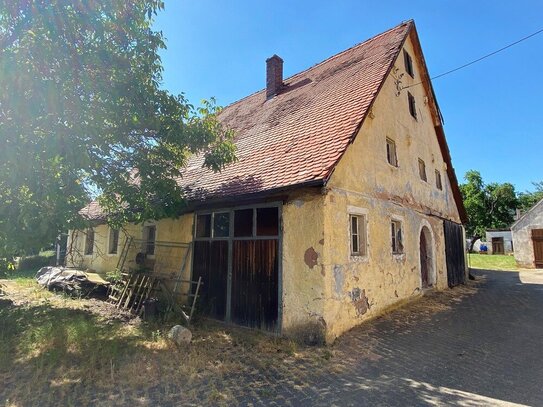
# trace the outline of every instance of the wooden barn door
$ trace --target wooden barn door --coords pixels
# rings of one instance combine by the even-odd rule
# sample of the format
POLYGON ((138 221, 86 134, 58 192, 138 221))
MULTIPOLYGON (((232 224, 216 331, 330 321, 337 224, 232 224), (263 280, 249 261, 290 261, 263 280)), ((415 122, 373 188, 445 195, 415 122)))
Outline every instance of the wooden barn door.
POLYGON ((504 238, 502 237, 493 237, 492 240, 492 254, 503 254, 505 253, 504 248, 504 238))
POLYGON ((447 270, 448 283, 449 287, 453 287, 457 285, 465 283, 465 262, 463 229, 462 225, 446 220, 444 222, 445 247, 447 270))
POLYGON ((271 331, 279 331, 280 289, 280 206, 260 205, 198 214, 196 218, 193 264, 193 280, 202 277, 203 282, 201 308, 211 317, 240 325, 271 331))
POLYGON ((532 229, 532 237, 534 252, 534 264, 536 268, 543 268, 543 229, 532 229))

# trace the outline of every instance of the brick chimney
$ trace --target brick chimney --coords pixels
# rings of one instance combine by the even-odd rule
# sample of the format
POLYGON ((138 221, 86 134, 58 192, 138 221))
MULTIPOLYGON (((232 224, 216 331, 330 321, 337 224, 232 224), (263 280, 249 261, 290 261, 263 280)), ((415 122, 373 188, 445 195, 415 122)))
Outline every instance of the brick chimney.
POLYGON ((267 99, 271 98, 278 94, 283 86, 283 61, 278 55, 274 55, 266 60, 266 95, 267 99))

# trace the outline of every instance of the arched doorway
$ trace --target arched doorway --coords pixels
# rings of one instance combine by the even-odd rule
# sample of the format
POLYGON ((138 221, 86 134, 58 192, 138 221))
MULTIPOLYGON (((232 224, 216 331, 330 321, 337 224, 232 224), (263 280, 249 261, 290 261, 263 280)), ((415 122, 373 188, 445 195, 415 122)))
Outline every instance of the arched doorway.
POLYGON ((427 226, 423 226, 421 230, 420 237, 420 260, 421 282, 422 289, 431 287, 435 284, 435 280, 433 266, 433 261, 432 238, 431 233, 427 226))

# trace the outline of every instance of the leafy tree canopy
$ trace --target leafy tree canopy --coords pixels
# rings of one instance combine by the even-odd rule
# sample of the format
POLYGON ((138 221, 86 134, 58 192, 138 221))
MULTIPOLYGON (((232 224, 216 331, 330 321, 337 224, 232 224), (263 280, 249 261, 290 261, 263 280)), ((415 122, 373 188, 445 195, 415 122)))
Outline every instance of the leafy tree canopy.
POLYGON ((468 215, 468 223, 466 229, 467 235, 474 238, 473 242, 478 238, 485 236, 485 231, 489 229, 510 227, 514 220, 515 210, 517 206, 517 198, 514 186, 509 183, 496 183, 484 184, 481 174, 477 171, 471 170, 466 173, 465 178, 466 183, 460 185, 460 189, 463 197, 463 201, 468 215))
POLYGON ((521 212, 525 212, 532 208, 536 203, 543 199, 543 181, 538 182, 533 182, 535 189, 533 192, 528 191, 519 193, 518 196, 518 202, 519 200, 518 207, 521 212))
POLYGON ((220 125, 216 118, 219 108, 211 101, 196 109, 181 95, 173 95, 161 88, 162 66, 159 51, 165 48, 163 34, 152 29, 153 17, 165 7, 160 0, 102 1, 73 0, 0 0, 0 177, 0 253, 35 247, 52 240, 59 231, 75 225, 77 211, 87 202, 89 194, 100 195, 101 204, 117 217, 113 221, 122 222, 135 212, 135 221, 174 215, 183 203, 183 193, 172 178, 177 177, 190 154, 204 153, 206 166, 217 172, 236 157, 231 132, 220 125))

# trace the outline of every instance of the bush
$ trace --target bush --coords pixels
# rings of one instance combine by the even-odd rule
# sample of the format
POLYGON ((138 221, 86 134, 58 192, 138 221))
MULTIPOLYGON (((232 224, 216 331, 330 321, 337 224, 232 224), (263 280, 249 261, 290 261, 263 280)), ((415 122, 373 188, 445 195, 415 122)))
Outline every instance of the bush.
POLYGON ((56 258, 55 254, 47 256, 39 255, 34 256, 22 257, 19 259, 17 268, 19 271, 26 270, 33 270, 38 271, 41 267, 52 266, 56 264, 56 258))
POLYGON ((10 272, 14 270, 15 266, 12 261, 9 260, 4 258, 0 258, 0 277, 6 277, 10 272))

